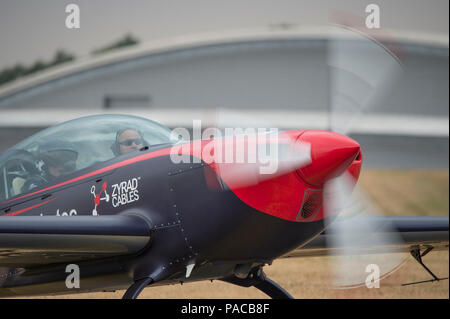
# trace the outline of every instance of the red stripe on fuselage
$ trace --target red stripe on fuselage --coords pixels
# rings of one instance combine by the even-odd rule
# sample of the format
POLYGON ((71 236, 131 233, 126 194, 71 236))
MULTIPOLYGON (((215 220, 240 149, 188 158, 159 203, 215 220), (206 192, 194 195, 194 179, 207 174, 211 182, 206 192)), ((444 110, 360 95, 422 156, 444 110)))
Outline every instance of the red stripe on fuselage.
POLYGON ((53 198, 53 199, 37 204, 23 209, 3 215, 1 216, 14 216, 22 213, 32 209, 46 204, 52 201, 56 200, 56 198, 53 198))
MULTIPOLYGON (((248 205, 264 213, 283 219, 291 221, 299 221, 297 218, 304 190, 310 186, 299 178, 297 174, 291 173, 285 174, 252 186, 244 187, 238 187, 231 182, 227 180, 226 176, 221 176, 221 172, 217 168, 214 162, 203 157, 203 153, 204 147, 212 140, 199 140, 189 143, 176 145, 174 150, 176 154, 181 154, 193 156, 201 159, 215 171, 217 175, 221 177, 231 190, 237 197, 248 205)), ((167 148, 137 156, 105 167, 63 182, 7 201, 2 203, 3 204, 25 198, 72 183, 78 181, 122 167, 149 159, 171 154, 172 146, 167 148)), ((297 136, 302 132, 298 130, 284 131, 279 133, 282 137, 297 136)), ((319 220, 324 217, 320 214, 313 220, 319 220)))
MULTIPOLYGON (((102 168, 91 172, 49 187, 11 199, 0 204, 2 205, 39 194, 63 186, 107 172, 111 170, 149 159, 161 156, 170 155, 173 146, 170 147, 140 155, 102 168)), ((237 188, 232 185, 229 185, 232 192, 245 203, 260 211, 276 217, 293 221, 292 211, 298 210, 298 207, 291 207, 289 215, 280 205, 279 200, 275 203, 269 203, 260 197, 261 192, 257 192, 252 196, 247 193, 249 191, 257 191, 259 187, 237 188)), ((218 171, 215 163, 203 158, 203 151, 205 146, 213 140, 197 140, 190 143, 176 145, 174 149, 174 153, 193 156, 203 160, 207 164, 222 178, 220 171, 218 171)), ((279 182, 267 181, 263 185, 278 186, 274 188, 270 187, 265 193, 279 189, 279 182)), ((297 134, 301 131, 293 130, 295 131, 283 131, 282 136, 291 133, 297 134)), ((298 206, 297 197, 294 203, 289 200, 289 206, 293 205, 298 206)), ((271 198, 266 196, 266 199, 271 198)), ((230 137, 233 139, 237 137, 230 137)), ((225 177, 225 183, 227 181, 225 177)))
POLYGON ((171 147, 164 149, 149 153, 148 153, 131 158, 124 161, 107 166, 103 168, 75 178, 37 191, 18 197, 11 199, 0 204, 0 205, 8 203, 13 201, 31 196, 50 190, 78 181, 109 171, 117 168, 125 166, 152 158, 170 154, 171 147))

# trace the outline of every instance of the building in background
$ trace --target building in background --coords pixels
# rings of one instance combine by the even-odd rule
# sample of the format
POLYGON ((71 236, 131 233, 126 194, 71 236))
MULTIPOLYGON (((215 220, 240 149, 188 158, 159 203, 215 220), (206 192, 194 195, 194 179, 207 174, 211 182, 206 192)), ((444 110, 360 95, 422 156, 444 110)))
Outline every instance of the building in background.
MULTIPOLYGON (((248 123, 269 127, 328 129, 334 112, 332 88, 334 75, 329 62, 335 46, 330 45, 334 40, 325 27, 303 27, 282 25, 259 29, 251 29, 185 36, 146 43, 102 55, 77 60, 15 81, 0 87, 0 128, 11 137, 2 139, 3 148, 11 145, 28 133, 11 134, 11 129, 23 127, 37 129, 85 115, 104 113, 125 113, 143 116, 171 127, 191 127, 194 119, 201 119, 204 125, 233 126, 244 126, 248 123)), ((405 136, 437 138, 448 147, 448 39, 437 36, 420 36, 391 30, 387 44, 394 45, 403 66, 403 71, 389 89, 387 95, 365 110, 365 116, 357 121, 350 133, 374 136, 405 136)), ((359 84, 349 88, 349 94, 357 98, 360 89, 359 84)), ((365 63, 371 66, 371 57, 367 54, 365 63)), ((349 38, 341 41, 356 42, 349 38)))

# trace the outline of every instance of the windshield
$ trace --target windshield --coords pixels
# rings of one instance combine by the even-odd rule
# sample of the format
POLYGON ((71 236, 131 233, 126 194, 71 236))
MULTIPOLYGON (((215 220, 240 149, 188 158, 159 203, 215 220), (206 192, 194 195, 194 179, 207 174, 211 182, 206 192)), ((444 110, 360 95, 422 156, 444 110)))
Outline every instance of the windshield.
POLYGON ((34 188, 50 182, 56 178, 113 158, 126 153, 136 151, 145 146, 177 142, 171 139, 171 130, 155 122, 140 117, 121 115, 96 115, 72 120, 44 130, 26 139, 3 153, 0 157, 0 201, 4 200, 28 191, 34 188))

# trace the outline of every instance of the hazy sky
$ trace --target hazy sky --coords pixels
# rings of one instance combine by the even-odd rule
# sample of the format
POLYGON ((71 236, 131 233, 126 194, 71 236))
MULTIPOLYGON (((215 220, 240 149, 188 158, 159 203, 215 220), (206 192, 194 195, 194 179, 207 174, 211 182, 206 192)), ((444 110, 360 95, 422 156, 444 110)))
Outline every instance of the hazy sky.
POLYGON ((57 49, 62 48, 78 56, 87 54, 92 50, 108 44, 130 32, 142 41, 150 41, 154 39, 201 32, 265 26, 284 22, 302 25, 324 25, 331 21, 334 14, 348 14, 364 21, 366 15, 365 8, 369 3, 377 3, 381 9, 381 28, 427 32, 448 35, 449 25, 449 0, 443 0, 376 0, 311 0, 307 1, 293 0, 237 0, 182 0, 178 1, 166 0, 43 0, 36 1, 24 0, 0 0, 0 69, 18 62, 29 64, 37 59, 50 60, 57 49), (80 7, 81 29, 66 29, 65 24, 66 17, 65 6, 73 2, 80 7))

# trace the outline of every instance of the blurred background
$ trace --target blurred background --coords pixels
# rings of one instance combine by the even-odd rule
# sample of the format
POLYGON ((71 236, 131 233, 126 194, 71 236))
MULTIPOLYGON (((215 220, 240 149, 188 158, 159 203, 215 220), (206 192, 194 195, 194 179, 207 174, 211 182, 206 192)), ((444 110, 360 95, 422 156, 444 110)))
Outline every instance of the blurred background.
MULTIPOLYGON (((329 58, 337 47, 329 30, 329 24, 348 26, 377 39, 392 50, 402 62, 403 70, 383 98, 363 112, 368 115, 348 132, 362 144, 365 155, 365 165, 372 167, 409 167, 448 168, 448 1, 377 1, 380 11, 380 29, 366 28, 366 8, 370 1, 353 0, 341 1, 277 1, 139 1, 36 1, 0 1, 0 36, 2 47, 0 62, 0 151, 42 128, 84 115, 103 113, 133 113, 152 119, 170 127, 191 127, 193 119, 201 119, 204 125, 215 125, 217 110, 232 111, 234 117, 248 119, 242 126, 259 118, 269 127, 329 129, 333 108, 332 93, 333 79, 329 58), (65 24, 68 14, 64 10, 70 2, 80 7, 80 29, 68 29, 65 24)), ((376 63, 366 56, 367 68, 376 63)), ((361 90, 355 84, 350 90, 361 90)))
MULTIPOLYGON (((85 115, 108 113, 122 113, 143 116, 170 127, 192 127, 192 120, 202 120, 202 126, 223 126, 331 129, 350 135, 361 144, 364 155, 361 183, 386 215, 448 215, 449 91, 449 2, 445 0, 422 1, 418 0, 376 1, 350 0, 293 1, 283 0, 218 1, 208 0, 175 1, 163 0, 32 1, 18 0, 14 1, 0 0, 0 152, 43 128, 85 115), (66 28, 66 5, 76 3, 80 10, 80 29, 66 28), (380 29, 368 29, 366 7, 373 2, 380 7, 380 29)), ((297 297, 303 297, 305 279, 315 275, 305 272, 289 277, 286 288, 293 287, 293 276, 299 280, 297 297)), ((424 296, 448 298, 448 283, 424 296)), ((437 267, 445 260, 443 270, 448 272, 448 252, 435 258, 437 267)), ((316 297, 340 297, 339 293, 319 290, 316 297)), ((405 290, 394 290, 393 296, 406 297, 405 290)), ((417 264, 418 278, 427 274, 417 264)), ((237 297, 254 297, 259 295, 241 295, 242 287, 237 297)), ((173 296, 174 289, 162 297, 173 296)), ((387 297, 371 293, 373 297, 387 297)))

